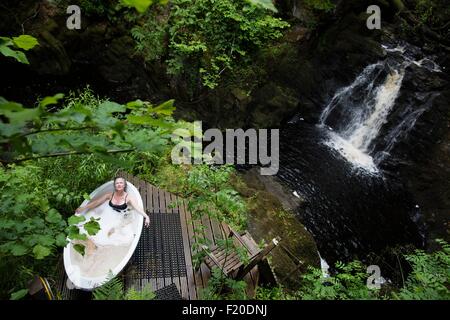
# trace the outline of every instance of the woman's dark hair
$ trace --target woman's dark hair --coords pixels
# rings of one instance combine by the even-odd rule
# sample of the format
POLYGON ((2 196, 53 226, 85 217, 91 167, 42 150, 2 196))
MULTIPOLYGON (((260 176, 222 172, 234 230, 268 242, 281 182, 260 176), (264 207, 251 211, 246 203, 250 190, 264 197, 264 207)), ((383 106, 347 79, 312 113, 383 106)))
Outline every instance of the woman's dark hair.
POLYGON ((124 177, 118 176, 114 178, 113 185, 115 191, 115 183, 117 179, 123 179, 125 183, 124 190, 126 193, 127 189, 127 181, 124 177))

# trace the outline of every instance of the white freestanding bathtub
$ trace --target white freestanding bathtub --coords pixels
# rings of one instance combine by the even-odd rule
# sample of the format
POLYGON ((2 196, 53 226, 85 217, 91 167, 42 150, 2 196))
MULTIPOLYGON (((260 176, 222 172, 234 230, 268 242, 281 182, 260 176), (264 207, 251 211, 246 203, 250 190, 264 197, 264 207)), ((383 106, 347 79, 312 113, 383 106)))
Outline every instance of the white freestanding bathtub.
MULTIPOLYGON (((141 235, 144 217, 134 210, 130 210, 129 223, 134 234, 131 244, 124 246, 107 246, 102 254, 92 260, 95 264, 93 266, 94 270, 85 271, 85 263, 86 255, 84 257, 73 248, 74 243, 70 242, 64 249, 64 265, 68 278, 68 287, 90 291, 102 285, 108 280, 111 275, 115 276, 121 272, 131 258, 138 243, 141 235), (98 262, 93 260, 97 258, 98 262), (97 264, 100 267, 96 268, 97 264)), ((105 193, 114 191, 113 181, 109 181, 96 189, 90 194, 90 198, 92 199, 105 193)), ((107 201, 103 204, 96 208, 80 213, 87 218, 81 225, 85 222, 89 221, 91 217, 102 218, 101 211, 103 207, 108 206, 107 201)), ((143 208, 143 202, 140 194, 136 187, 127 181, 127 193, 137 199, 137 203, 143 208)), ((85 200, 81 206, 85 206, 89 200, 85 200)), ((103 221, 100 220, 100 226, 103 221)), ((85 229, 80 227, 81 231, 85 229)))

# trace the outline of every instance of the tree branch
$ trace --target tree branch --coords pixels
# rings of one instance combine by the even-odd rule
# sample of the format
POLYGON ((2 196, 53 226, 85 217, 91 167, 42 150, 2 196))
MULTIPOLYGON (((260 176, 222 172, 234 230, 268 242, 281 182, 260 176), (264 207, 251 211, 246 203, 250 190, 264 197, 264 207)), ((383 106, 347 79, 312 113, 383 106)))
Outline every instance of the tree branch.
MULTIPOLYGON (((41 159, 42 158, 47 158, 63 156, 75 155, 86 154, 92 154, 95 152, 74 151, 68 151, 66 152, 61 152, 50 154, 38 156, 12 160, 11 161, 5 160, 0 159, 0 164, 1 162, 4 166, 5 165, 13 163, 20 163, 24 161, 41 159)), ((123 153, 135 151, 134 147, 133 149, 113 150, 109 150, 104 153, 106 153, 110 154, 123 153)))
POLYGON ((23 137, 35 134, 48 132, 67 131, 79 131, 89 129, 95 129, 95 127, 77 127, 75 128, 54 128, 50 129, 38 130, 26 133, 19 136, 19 137, 23 137))

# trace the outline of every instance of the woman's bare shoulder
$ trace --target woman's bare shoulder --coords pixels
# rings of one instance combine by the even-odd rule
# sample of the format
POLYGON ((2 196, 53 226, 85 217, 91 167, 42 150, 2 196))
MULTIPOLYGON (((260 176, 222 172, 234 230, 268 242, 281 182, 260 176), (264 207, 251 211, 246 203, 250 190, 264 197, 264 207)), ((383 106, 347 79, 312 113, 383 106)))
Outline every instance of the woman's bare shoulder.
POLYGON ((102 199, 104 199, 111 198, 113 193, 111 192, 105 192, 107 193, 103 194, 102 199))

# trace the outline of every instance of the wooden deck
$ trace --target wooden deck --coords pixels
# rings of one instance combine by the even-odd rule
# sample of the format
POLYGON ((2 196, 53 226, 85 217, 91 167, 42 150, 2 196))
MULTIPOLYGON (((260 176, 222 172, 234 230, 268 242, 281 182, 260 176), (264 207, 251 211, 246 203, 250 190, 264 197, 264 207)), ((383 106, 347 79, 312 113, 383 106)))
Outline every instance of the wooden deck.
MULTIPOLYGON (((144 279, 135 280, 133 283, 127 283, 127 288, 132 286, 140 288, 150 282, 153 290, 157 290, 174 283, 177 287, 183 299, 192 300, 201 299, 200 292, 202 288, 206 287, 211 272, 203 262, 198 270, 194 270, 192 261, 195 251, 193 247, 194 239, 194 231, 199 223, 204 226, 203 236, 210 240, 214 245, 218 239, 223 239, 225 234, 228 234, 229 230, 226 225, 221 224, 207 216, 203 217, 200 221, 193 221, 185 200, 175 195, 156 187, 151 184, 129 174, 121 172, 121 175, 138 188, 143 200, 144 205, 144 209, 150 212, 173 213, 179 213, 180 217, 184 252, 184 257, 187 272, 186 276, 180 276, 172 278, 155 278, 150 280, 144 279)), ((258 267, 256 266, 243 279, 247 284, 247 293, 249 297, 253 297, 258 283, 259 277, 258 267)))

